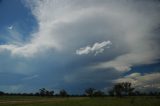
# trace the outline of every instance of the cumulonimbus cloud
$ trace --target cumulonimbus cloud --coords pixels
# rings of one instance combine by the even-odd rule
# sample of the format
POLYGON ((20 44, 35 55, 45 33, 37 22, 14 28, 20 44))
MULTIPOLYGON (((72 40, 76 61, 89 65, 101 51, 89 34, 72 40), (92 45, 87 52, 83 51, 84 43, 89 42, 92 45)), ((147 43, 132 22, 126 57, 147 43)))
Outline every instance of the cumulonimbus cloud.
POLYGON ((76 49, 76 54, 79 55, 83 55, 87 54, 94 53, 94 55, 96 55, 100 53, 104 53, 103 52, 106 46, 106 48, 108 48, 112 45, 111 41, 104 41, 100 43, 98 43, 98 42, 94 44, 92 45, 94 46, 88 46, 81 48, 77 50, 76 49))
MULTIPOLYGON (((159 2, 154 0, 155 1, 136 0, 136 2, 133 0, 128 1, 124 0, 84 0, 86 1, 78 0, 26 0, 25 4, 28 6, 37 22, 38 26, 37 30, 29 35, 29 39, 25 42, 16 36, 15 39, 13 36, 17 35, 14 33, 11 38, 14 41, 6 40, 5 43, 0 44, 0 51, 1 57, 0 64, 2 72, 10 72, 21 73, 36 72, 36 74, 41 75, 49 73, 48 75, 54 71, 54 75, 50 78, 51 80, 55 74, 54 80, 60 85, 62 84, 56 80, 65 75, 67 73, 72 76, 74 81, 77 82, 74 78, 76 74, 77 77, 86 75, 86 79, 93 80, 93 84, 97 78, 97 74, 100 70, 107 70, 112 71, 116 73, 132 70, 132 67, 139 66, 146 64, 152 64, 157 63, 160 57, 159 34, 158 29, 160 21, 160 12, 159 2), (108 38, 113 44, 111 48, 105 51, 106 45, 108 38), (103 55, 95 56, 77 56, 79 55, 83 55, 91 53, 96 54, 100 53, 103 52, 103 55), (92 78, 93 72, 87 73, 89 71, 88 67, 92 67, 98 72, 92 78), (84 69, 87 67, 86 73, 81 73, 81 68, 84 69), (85 47, 89 44, 93 44, 91 46, 85 47), (76 49, 78 55, 75 55, 76 49), (28 57, 35 57, 36 59, 32 58, 28 57), (38 54, 42 53, 42 55, 38 54)), ((105 75, 108 75, 108 71, 105 71, 105 74, 101 71, 104 76, 100 83, 109 79, 105 75)), ((11 30, 7 31, 12 31, 16 30, 16 27, 11 30)), ((115 74, 111 74, 110 76, 115 76, 115 74)), ((43 79, 46 80, 46 77, 43 79)))
MULTIPOLYGON (((158 6, 154 2, 151 9, 147 1, 146 6, 141 6, 140 4, 145 2, 139 2, 139 4, 132 4, 132 2, 114 2, 106 1, 100 2, 92 1, 80 2, 79 0, 73 1, 75 2, 69 0, 65 2, 59 1, 46 0, 38 1, 27 1, 27 2, 32 13, 37 20, 39 28, 37 32, 33 33, 29 41, 24 43, 22 41, 14 43, 8 42, 5 44, 0 45, 0 52, 5 51, 10 51, 12 55, 18 55, 26 57, 34 56, 34 55, 44 51, 52 49, 57 50, 70 50, 79 47, 80 44, 76 42, 84 41, 80 43, 88 44, 90 41, 94 42, 95 39, 98 38, 102 41, 102 39, 107 39, 109 38, 115 42, 114 47, 111 51, 113 55, 119 52, 123 52, 125 48, 126 51, 120 55, 116 56, 110 61, 100 62, 92 67, 101 68, 113 68, 120 71, 127 71, 131 70, 131 67, 136 65, 151 64, 156 62, 160 55, 159 51, 160 49, 159 44, 156 38, 156 34, 153 32, 154 30, 160 22, 159 21, 160 14, 158 14, 158 6), (128 6, 123 6, 128 3, 128 6), (139 8, 142 11, 138 11, 139 8), (87 39, 91 39, 93 40, 85 40, 87 39)), ((75 52, 79 55, 91 53, 97 54, 103 52, 105 46, 111 43, 110 41, 105 41, 101 43, 96 43, 92 46, 89 46, 79 49, 75 52)))

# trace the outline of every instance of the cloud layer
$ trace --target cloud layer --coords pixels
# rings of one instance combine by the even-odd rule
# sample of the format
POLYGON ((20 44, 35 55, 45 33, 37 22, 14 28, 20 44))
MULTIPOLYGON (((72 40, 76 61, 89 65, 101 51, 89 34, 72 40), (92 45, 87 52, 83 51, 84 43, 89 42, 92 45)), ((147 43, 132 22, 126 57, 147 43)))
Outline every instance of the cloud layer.
POLYGON ((132 74, 125 76, 123 77, 125 78, 120 78, 114 81, 115 83, 122 82, 130 82, 132 83, 135 88, 136 86, 136 90, 146 91, 148 90, 152 91, 153 90, 158 90, 159 92, 160 88, 160 83, 159 79, 160 77, 160 73, 154 73, 146 74, 142 75, 141 73, 132 73, 132 74))
POLYGON ((125 72, 131 71, 133 67, 154 64, 159 62, 160 55, 159 36, 160 12, 159 1, 136 1, 131 0, 129 1, 123 0, 119 1, 107 0, 85 0, 85 2, 80 0, 26 0, 24 4, 30 9, 37 22, 38 26, 37 30, 32 33, 26 41, 24 41, 20 32, 15 27, 9 30, 9 41, 7 38, 6 42, 0 45, 0 58, 1 73, 13 73, 25 75, 26 79, 34 79, 36 82, 30 83, 22 78, 22 82, 31 85, 39 84, 36 87, 52 85, 50 83, 55 83, 54 87, 69 87, 68 83, 76 81, 79 82, 76 86, 78 89, 81 84, 86 87, 89 83, 93 86, 96 86, 98 82, 103 83, 101 87, 104 87, 110 80, 118 78, 125 72), (37 80, 42 80, 41 85, 37 80), (108 79, 108 75, 113 77, 108 79), (88 54, 95 54, 93 55, 86 55, 88 54), (97 77, 99 74, 99 80, 97 77))

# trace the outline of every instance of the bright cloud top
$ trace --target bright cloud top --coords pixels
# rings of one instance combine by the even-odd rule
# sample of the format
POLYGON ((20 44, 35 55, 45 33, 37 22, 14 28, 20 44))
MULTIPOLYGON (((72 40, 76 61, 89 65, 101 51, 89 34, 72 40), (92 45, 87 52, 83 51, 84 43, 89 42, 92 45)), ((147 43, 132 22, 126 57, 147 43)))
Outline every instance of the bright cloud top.
MULTIPOLYGON (((93 42, 97 42, 91 46, 88 46, 78 49, 75 54, 82 55, 92 53, 95 55, 104 52, 105 48, 110 46, 113 41, 114 43, 114 47, 110 49, 110 53, 105 55, 106 61, 100 62, 94 61, 96 69, 103 69, 112 68, 119 71, 129 71, 133 66, 156 63, 160 56, 160 49, 159 45, 158 40, 159 39, 154 31, 158 26, 159 20, 160 15, 158 13, 157 8, 159 8, 156 3, 151 4, 154 6, 150 7, 150 3, 146 2, 139 2, 139 4, 134 4, 134 2, 111 2, 109 0, 98 2, 95 0, 92 1, 88 0, 82 2, 79 0, 71 1, 73 0, 66 0, 65 2, 62 0, 57 1, 51 0, 47 0, 33 1, 27 0, 26 3, 30 9, 38 24, 38 29, 36 32, 32 33, 30 38, 28 41, 24 42, 17 37, 13 42, 7 41, 7 43, 0 45, 0 52, 4 53, 4 52, 8 51, 13 56, 17 56, 32 57, 36 56, 41 53, 49 51, 62 53, 66 53, 73 54, 77 48, 81 47, 82 43, 84 46, 93 42), (111 55, 118 54, 111 58, 108 62, 107 58, 111 55), (146 3, 146 5, 141 6, 141 3, 146 3), (107 38, 111 40, 107 42, 107 38), (100 43, 97 41, 101 41, 105 41, 100 43)), ((16 36, 16 33, 11 33, 11 36, 16 36)), ((15 28, 10 31, 18 32, 15 28)))
POLYGON ((104 53, 103 52, 105 48, 106 46, 106 48, 110 48, 111 44, 112 45, 111 41, 104 41, 100 43, 96 43, 92 45, 94 46, 88 46, 81 48, 78 50, 76 50, 76 54, 78 55, 82 55, 87 54, 94 53, 94 55, 96 55, 100 53, 104 53))

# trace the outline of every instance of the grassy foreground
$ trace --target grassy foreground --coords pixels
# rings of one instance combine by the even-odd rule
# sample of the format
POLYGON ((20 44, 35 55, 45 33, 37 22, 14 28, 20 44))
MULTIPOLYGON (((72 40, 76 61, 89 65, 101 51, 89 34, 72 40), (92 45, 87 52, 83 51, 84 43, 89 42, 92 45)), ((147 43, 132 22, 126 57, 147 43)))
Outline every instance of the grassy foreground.
POLYGON ((160 97, 125 97, 121 98, 113 97, 95 97, 91 98, 87 97, 68 97, 64 98, 56 97, 44 97, 26 96, 0 96, 0 106, 160 106, 160 97))

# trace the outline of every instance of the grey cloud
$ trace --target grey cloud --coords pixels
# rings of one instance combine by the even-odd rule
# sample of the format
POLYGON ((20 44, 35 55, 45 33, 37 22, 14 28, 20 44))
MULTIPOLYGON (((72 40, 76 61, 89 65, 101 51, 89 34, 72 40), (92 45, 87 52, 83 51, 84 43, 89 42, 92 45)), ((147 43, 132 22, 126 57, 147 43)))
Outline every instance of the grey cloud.
POLYGON ((139 73, 133 73, 129 75, 125 76, 122 78, 121 78, 114 80, 114 83, 123 82, 131 82, 136 89, 139 90, 143 91, 158 90, 160 89, 160 83, 159 79, 160 77, 160 73, 156 72, 154 73, 147 73, 143 75, 139 73))
MULTIPOLYGON (((159 51, 160 50, 158 41, 159 37, 157 33, 153 32, 160 22, 159 20, 160 16, 159 12, 160 8, 157 2, 152 2, 144 1, 138 2, 131 1, 127 2, 126 0, 117 1, 109 0, 86 0, 85 2, 80 0, 41 0, 32 1, 28 0, 27 4, 30 9, 37 20, 38 24, 38 28, 37 32, 32 33, 29 41, 24 43, 19 40, 14 43, 8 41, 6 44, 0 45, 0 52, 1 56, 0 65, 3 66, 0 71, 19 73, 31 76, 37 74, 42 77, 36 77, 35 82, 39 88, 43 85, 51 85, 51 83, 56 83, 55 86, 62 86, 69 82, 76 81, 83 85, 82 83, 88 83, 101 82, 113 79, 123 72, 127 71, 132 70, 132 67, 141 65, 146 64, 152 64, 157 62, 160 56, 159 51), (85 55, 77 56, 74 52, 78 49, 86 46, 87 45, 92 45, 96 42, 101 42, 111 40, 113 44, 111 48, 96 56, 89 55, 85 55), (98 77, 102 76, 102 79, 97 79, 97 75, 98 77), (43 80, 41 84, 37 81, 43 80), (89 67, 93 67, 90 69, 85 69, 89 67), (112 74, 113 78, 109 78, 112 74), (93 69, 93 72, 89 71, 93 69), (119 72, 115 72, 116 69, 119 72), (94 82, 90 82, 91 79, 94 82), (81 71, 84 69, 86 71, 81 71), (81 78, 83 80, 78 80, 81 78)), ((27 84, 32 85, 31 82, 26 82, 27 84)), ((92 48, 93 46, 89 47, 92 48)))

